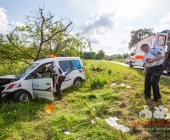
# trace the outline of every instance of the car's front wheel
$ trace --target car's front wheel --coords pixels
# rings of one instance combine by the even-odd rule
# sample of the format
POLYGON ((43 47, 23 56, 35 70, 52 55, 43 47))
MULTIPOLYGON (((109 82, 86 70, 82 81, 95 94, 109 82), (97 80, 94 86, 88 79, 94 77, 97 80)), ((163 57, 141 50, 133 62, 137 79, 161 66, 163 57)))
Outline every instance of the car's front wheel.
POLYGON ((13 101, 16 102, 23 102, 24 103, 28 101, 29 99, 30 101, 30 96, 28 92, 24 90, 19 90, 21 91, 17 91, 13 97, 13 101))
POLYGON ((129 67, 132 68, 133 66, 131 60, 129 63, 129 67))

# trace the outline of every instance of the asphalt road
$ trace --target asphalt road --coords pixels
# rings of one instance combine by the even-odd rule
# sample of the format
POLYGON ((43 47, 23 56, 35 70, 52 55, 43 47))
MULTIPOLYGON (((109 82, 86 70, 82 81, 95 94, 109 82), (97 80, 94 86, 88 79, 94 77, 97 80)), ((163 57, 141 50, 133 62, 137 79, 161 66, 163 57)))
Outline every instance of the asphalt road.
MULTIPOLYGON (((111 62, 125 66, 129 67, 129 65, 124 63, 120 62, 111 61, 111 62)), ((170 75, 166 73, 168 72, 164 71, 162 75, 160 76, 165 77, 170 79, 170 75)), ((143 67, 135 66, 133 68, 141 70, 143 70, 143 67)))

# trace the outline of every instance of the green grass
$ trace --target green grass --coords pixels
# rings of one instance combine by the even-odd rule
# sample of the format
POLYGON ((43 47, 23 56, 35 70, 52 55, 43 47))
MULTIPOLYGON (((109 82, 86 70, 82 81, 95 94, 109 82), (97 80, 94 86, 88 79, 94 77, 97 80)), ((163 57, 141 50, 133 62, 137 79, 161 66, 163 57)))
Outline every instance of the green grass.
POLYGON ((84 61, 85 68, 86 80, 82 87, 78 89, 74 87, 72 87, 62 92, 65 94, 63 95, 64 101, 62 104, 56 104, 54 110, 51 114, 45 113, 45 107, 52 102, 51 101, 39 99, 33 100, 24 104, 22 103, 11 105, 5 104, 7 103, 0 104, 0 139, 11 140, 161 140, 159 139, 165 140, 170 138, 170 134, 169 131, 165 131, 137 130, 136 127, 146 128, 146 126, 136 126, 132 125, 132 121, 143 121, 138 116, 139 113, 147 103, 152 111, 155 106, 162 104, 169 109, 170 105, 169 103, 170 99, 169 93, 170 93, 169 85, 170 81, 169 79, 161 78, 160 83, 160 87, 162 95, 162 101, 157 103, 152 103, 141 98, 143 91, 143 85, 144 77, 141 71, 118 65, 111 62, 103 61, 84 61), (113 117, 115 116, 119 119, 117 122, 130 128, 130 132, 124 133, 109 126, 106 122, 104 118, 113 117), (104 70, 101 72, 93 72, 91 69, 93 64, 94 67, 99 67, 104 70), (131 86, 130 89, 120 86, 121 82, 131 86), (66 129, 72 134, 66 135, 62 133, 62 129, 66 129), (116 87, 110 87, 111 83, 116 83, 116 87), (110 75, 107 71, 111 71, 110 75), (90 122, 94 119, 94 123, 90 122))

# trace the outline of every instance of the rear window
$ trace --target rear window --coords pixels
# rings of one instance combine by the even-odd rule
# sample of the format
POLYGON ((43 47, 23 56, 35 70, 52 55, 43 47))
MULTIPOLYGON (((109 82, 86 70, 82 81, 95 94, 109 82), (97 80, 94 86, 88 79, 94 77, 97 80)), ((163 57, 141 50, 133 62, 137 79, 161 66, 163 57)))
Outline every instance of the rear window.
POLYGON ((71 60, 72 68, 74 70, 83 68, 82 67, 80 63, 79 60, 71 60))
POLYGON ((83 67, 81 65, 79 60, 68 60, 64 61, 59 61, 59 65, 64 72, 70 71, 73 70, 82 69, 83 67))
POLYGON ((158 46, 164 46, 166 41, 166 36, 164 35, 160 35, 158 38, 158 46))
POLYGON ((59 65, 64 72, 71 71, 72 70, 70 62, 67 60, 65 61, 59 61, 59 65))

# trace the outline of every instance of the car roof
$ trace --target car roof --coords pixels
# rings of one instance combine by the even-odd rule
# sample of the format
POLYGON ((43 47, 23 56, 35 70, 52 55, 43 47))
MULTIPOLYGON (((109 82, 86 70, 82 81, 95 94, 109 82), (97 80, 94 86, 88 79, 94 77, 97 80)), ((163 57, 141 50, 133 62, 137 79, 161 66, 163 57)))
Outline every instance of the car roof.
POLYGON ((52 62, 58 60, 76 60, 74 59, 79 60, 81 59, 78 57, 57 57, 55 58, 46 58, 39 60, 38 60, 33 63, 45 63, 52 62))

